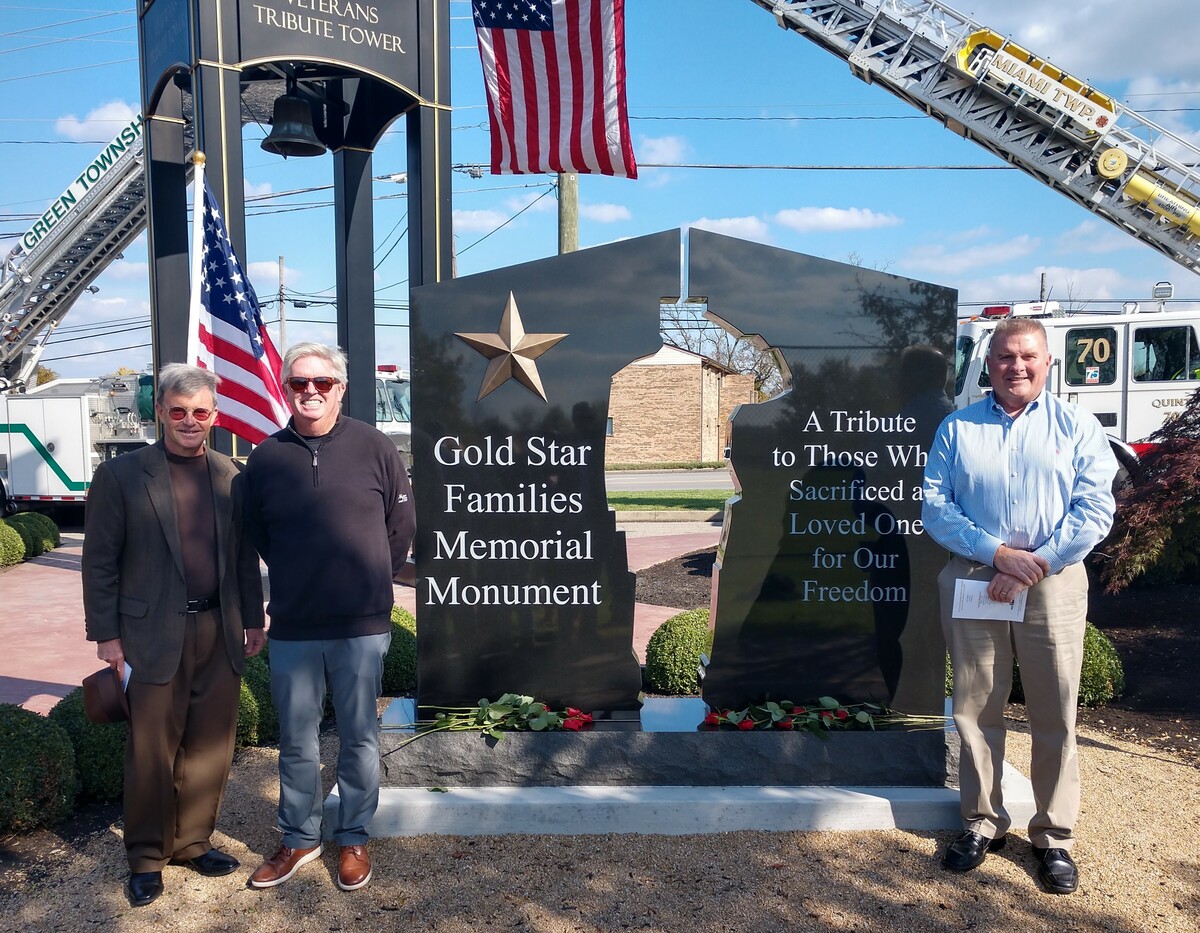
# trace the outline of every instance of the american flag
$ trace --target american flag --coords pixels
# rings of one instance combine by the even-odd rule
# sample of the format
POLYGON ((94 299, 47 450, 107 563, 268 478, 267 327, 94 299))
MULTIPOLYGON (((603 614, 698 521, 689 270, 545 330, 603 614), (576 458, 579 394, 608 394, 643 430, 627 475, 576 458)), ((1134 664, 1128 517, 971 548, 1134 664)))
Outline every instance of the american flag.
POLYGON ((575 172, 637 177, 625 96, 624 0, 473 0, 473 10, 489 106, 492 173, 575 172))
POLYGON ((281 360, 262 321, 257 297, 235 254, 215 198, 206 178, 203 182, 202 234, 197 235, 201 269, 198 286, 193 282, 189 363, 214 371, 221 379, 217 392, 217 416, 214 424, 251 443, 258 443, 287 423, 289 414, 281 383, 281 360))

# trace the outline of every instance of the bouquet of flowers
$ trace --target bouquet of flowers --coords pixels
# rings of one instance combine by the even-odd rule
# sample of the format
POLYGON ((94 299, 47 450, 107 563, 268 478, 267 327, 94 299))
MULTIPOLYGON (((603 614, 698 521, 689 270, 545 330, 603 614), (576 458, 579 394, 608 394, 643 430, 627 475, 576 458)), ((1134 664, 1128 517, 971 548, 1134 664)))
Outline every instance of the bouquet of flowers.
POLYGON ((572 707, 561 710, 555 710, 529 696, 507 693, 495 700, 481 698, 475 707, 453 708, 437 708, 432 719, 417 721, 408 725, 417 728, 417 734, 400 745, 434 732, 477 731, 483 736, 501 740, 505 731, 552 731, 557 730, 578 731, 592 722, 592 715, 572 707))
POLYGON ((767 701, 738 710, 712 710, 705 716, 704 725, 716 729, 727 727, 744 731, 771 729, 811 732, 824 740, 832 730, 874 730, 879 726, 896 725, 923 728, 941 728, 946 720, 940 716, 920 716, 897 713, 880 704, 865 703, 843 704, 833 697, 824 696, 811 703, 798 704, 789 700, 767 701))

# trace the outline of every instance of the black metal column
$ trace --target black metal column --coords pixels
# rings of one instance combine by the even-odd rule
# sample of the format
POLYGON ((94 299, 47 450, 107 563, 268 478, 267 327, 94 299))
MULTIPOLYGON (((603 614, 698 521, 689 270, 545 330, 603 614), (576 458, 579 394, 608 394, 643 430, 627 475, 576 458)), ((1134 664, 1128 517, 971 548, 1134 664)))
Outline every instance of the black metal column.
POLYGON ((375 366, 375 315, 373 266, 374 244, 372 192, 372 153, 363 150, 344 148, 334 152, 336 284, 338 306, 337 343, 346 351, 349 361, 349 382, 344 403, 346 414, 373 424, 375 408, 374 370, 375 366))
MULTIPOLYGON (((419 92, 428 104, 407 111, 409 229, 409 288, 448 280, 453 276, 452 204, 451 189, 450 63, 447 43, 432 41, 428 53, 420 61, 419 92)), ((421 8, 421 29, 427 35, 436 36, 449 28, 448 0, 433 0, 421 8)))
POLYGON ((151 324, 152 358, 155 373, 166 363, 182 361, 186 355, 190 271, 188 251, 189 233, 185 152, 185 124, 182 114, 182 92, 173 84, 168 84, 158 101, 155 112, 145 115, 143 128, 146 174, 151 324))

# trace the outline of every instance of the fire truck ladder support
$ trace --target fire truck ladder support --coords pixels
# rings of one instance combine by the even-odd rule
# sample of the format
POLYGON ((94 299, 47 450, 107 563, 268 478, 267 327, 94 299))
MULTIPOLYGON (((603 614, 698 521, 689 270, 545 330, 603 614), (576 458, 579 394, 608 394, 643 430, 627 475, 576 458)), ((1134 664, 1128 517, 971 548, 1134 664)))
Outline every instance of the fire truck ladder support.
POLYGON ((773 14, 779 26, 804 36, 848 62, 851 72, 865 82, 879 85, 930 116, 1194 272, 1200 271, 1200 176, 1192 166, 1200 165, 1200 149, 937 0, 752 0, 773 14))
POLYGON ((114 258, 118 258, 146 225, 146 195, 141 120, 138 116, 99 155, 51 206, 4 259, 0 271, 0 391, 30 383, 48 338, 81 294, 114 258))

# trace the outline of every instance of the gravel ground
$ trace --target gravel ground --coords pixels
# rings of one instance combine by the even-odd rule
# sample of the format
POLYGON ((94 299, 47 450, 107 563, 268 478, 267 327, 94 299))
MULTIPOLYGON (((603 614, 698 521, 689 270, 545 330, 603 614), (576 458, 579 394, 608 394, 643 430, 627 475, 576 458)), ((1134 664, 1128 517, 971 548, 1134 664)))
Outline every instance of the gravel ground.
MULTIPOLYGON (((248 749, 237 758, 219 825, 218 844, 243 862, 242 871, 212 880, 176 866, 165 870, 166 893, 148 908, 130 909, 121 893, 126 874, 119 822, 42 849, 39 862, 5 870, 0 908, 14 931, 78 931, 108 927, 121 931, 413 930, 452 933, 464 931, 763 931, 1090 931, 1194 933, 1200 926, 1200 860, 1188 829, 1200 820, 1200 771, 1169 754, 1082 729, 1081 754, 1085 793, 1076 857, 1082 872, 1081 890, 1069 898, 1041 893, 1023 832, 975 872, 959 877, 940 870, 936 856, 952 834, 897 831, 839 833, 745 832, 703 836, 576 836, 423 837, 372 841, 375 877, 366 889, 344 894, 335 886, 336 854, 330 851, 286 884, 263 892, 245 887, 246 878, 275 843, 276 755, 273 749, 248 749)), ((1029 745, 1021 723, 1014 723, 1008 758, 1027 774, 1029 745)), ((326 734, 323 752, 328 784, 337 740, 326 734)))

